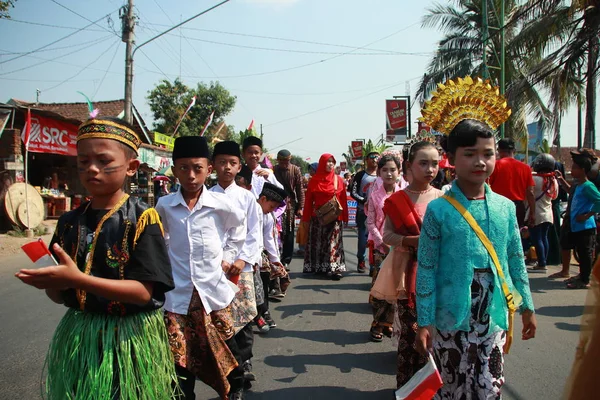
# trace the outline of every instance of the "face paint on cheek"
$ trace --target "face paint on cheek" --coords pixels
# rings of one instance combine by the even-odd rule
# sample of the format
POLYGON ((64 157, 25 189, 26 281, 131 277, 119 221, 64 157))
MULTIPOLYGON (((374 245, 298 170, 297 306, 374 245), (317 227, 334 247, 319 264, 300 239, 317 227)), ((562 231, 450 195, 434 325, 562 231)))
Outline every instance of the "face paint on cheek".
POLYGON ((123 169, 124 167, 124 165, 119 165, 121 166, 107 167, 102 170, 103 174, 104 173, 108 175, 119 171, 123 169))

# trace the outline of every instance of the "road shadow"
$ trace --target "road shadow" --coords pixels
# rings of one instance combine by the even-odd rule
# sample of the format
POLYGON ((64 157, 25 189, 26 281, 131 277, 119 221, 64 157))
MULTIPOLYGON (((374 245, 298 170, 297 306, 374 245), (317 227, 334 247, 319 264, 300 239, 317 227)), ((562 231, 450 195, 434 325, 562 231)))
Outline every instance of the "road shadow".
POLYGON ((274 329, 268 332, 268 338, 297 338, 316 342, 332 344, 343 347, 351 345, 370 343, 370 338, 368 329, 363 332, 347 331, 348 330, 337 329, 317 330, 305 331, 278 329, 274 329))
POLYGON ((525 398, 519 394, 517 392, 512 386, 508 384, 504 384, 502 388, 502 391, 503 397, 507 397, 511 400, 525 400, 525 398), (509 396, 504 396, 504 395, 508 395, 509 396))
POLYGON ((282 305, 275 307, 275 310, 282 312, 281 319, 284 319, 293 316, 299 315, 306 311, 313 311, 312 315, 335 316, 339 313, 344 312, 348 312, 360 314, 372 314, 372 306, 365 301, 364 303, 328 303, 306 304, 282 305))
POLYGON ((355 290, 364 292, 368 293, 370 289, 370 282, 365 282, 361 283, 340 283, 336 284, 302 285, 292 287, 296 290, 312 290, 316 292, 323 292, 329 294, 328 290, 355 290))
POLYGON ((389 351, 387 352, 355 354, 349 353, 314 355, 275 355, 265 357, 264 361, 266 365, 277 368, 289 368, 296 374, 303 374, 308 372, 308 366, 312 365, 331 366, 337 368, 343 373, 351 373, 356 369, 368 371, 378 374, 387 375, 395 375, 396 371, 397 355, 395 351, 389 351))
POLYGON ((283 399, 290 400, 303 400, 307 399, 316 400, 329 400, 333 399, 356 400, 387 399, 392 399, 394 392, 392 389, 381 390, 372 392, 365 392, 344 387, 322 386, 316 387, 294 387, 261 392, 247 392, 245 397, 249 399, 274 400, 279 400, 283 399))
POLYGON ((565 287, 564 281, 560 279, 554 280, 548 279, 547 275, 536 272, 535 273, 531 272, 533 273, 529 273, 529 282, 530 288, 532 293, 545 293, 551 290, 564 289, 565 287))
POLYGON ((568 305, 564 306, 544 306, 536 309, 536 314, 552 317, 578 317, 584 314, 583 313, 584 307, 581 305, 568 305))
POLYGON ((579 332, 580 330, 580 324, 573 324, 561 322, 556 322, 558 323, 555 323, 556 328, 562 330, 575 332, 579 332))

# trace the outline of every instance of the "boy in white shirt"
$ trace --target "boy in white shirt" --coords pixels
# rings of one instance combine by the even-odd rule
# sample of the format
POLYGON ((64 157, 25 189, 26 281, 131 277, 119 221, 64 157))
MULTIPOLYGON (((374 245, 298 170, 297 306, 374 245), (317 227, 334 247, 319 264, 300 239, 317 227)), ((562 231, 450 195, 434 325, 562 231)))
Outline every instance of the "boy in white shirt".
POLYGON ((243 363, 245 386, 256 379, 252 371, 251 359, 253 355, 252 350, 254 340, 252 327, 251 323, 257 315, 257 310, 254 280, 254 267, 258 262, 260 257, 261 227, 262 212, 254 196, 251 192, 240 187, 234 181, 241 168, 241 155, 239 143, 231 141, 224 141, 216 144, 213 153, 213 167, 216 172, 218 183, 209 191, 224 194, 233 202, 235 207, 246 215, 246 239, 241 251, 236 258, 229 271, 230 275, 238 277, 237 284, 239 289, 231 305, 234 318, 235 339, 237 343, 243 363))
POLYGON ((262 190, 264 183, 268 182, 282 189, 283 189, 283 185, 277 181, 277 180, 272 170, 260 167, 260 161, 263 156, 262 146, 263 146, 262 140, 254 136, 249 136, 242 142, 242 154, 245 162, 252 172, 251 190, 254 195, 258 198, 262 190))
POLYGON ((214 388, 224 400, 243 399, 243 376, 242 363, 234 338, 234 327, 231 305, 235 292, 227 276, 246 239, 245 217, 224 194, 211 192, 205 188, 204 183, 212 169, 209 162, 210 154, 205 137, 187 136, 176 138, 172 157, 174 162, 173 171, 181 185, 180 191, 160 198, 156 208, 162 220, 176 288, 167 294, 165 304, 165 322, 184 400, 195 399, 194 387, 196 377, 214 388))

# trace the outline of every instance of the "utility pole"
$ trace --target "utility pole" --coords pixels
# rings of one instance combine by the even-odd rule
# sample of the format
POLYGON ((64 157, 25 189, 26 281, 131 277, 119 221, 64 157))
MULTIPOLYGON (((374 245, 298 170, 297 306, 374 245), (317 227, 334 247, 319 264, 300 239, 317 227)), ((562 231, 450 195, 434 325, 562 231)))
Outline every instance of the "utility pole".
POLYGON ((121 8, 120 16, 122 21, 122 41, 126 43, 125 81, 125 102, 124 119, 129 123, 133 123, 132 110, 133 71, 133 53, 135 18, 133 0, 128 0, 128 5, 121 8))

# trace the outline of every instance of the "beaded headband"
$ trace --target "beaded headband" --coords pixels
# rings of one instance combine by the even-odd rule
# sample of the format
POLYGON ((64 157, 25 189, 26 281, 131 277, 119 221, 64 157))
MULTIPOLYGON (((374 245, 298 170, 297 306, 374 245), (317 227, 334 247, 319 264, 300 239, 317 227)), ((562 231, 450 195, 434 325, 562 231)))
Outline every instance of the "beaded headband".
POLYGON ((507 105, 505 98, 500 94, 498 87, 492 87, 489 80, 484 81, 480 78, 473 79, 469 75, 463 79, 449 80, 444 84, 438 84, 438 89, 432 93, 432 100, 426 101, 421 111, 422 115, 419 120, 425 122, 435 130, 447 136, 458 123, 466 119, 473 119, 485 123, 494 131, 511 116, 511 110, 507 105))
POLYGON ((137 152, 137 151, 141 144, 141 141, 136 133, 126 125, 108 120, 100 119, 91 119, 81 124, 78 130, 77 141, 78 142, 85 139, 100 138, 116 140, 130 147, 137 152))

